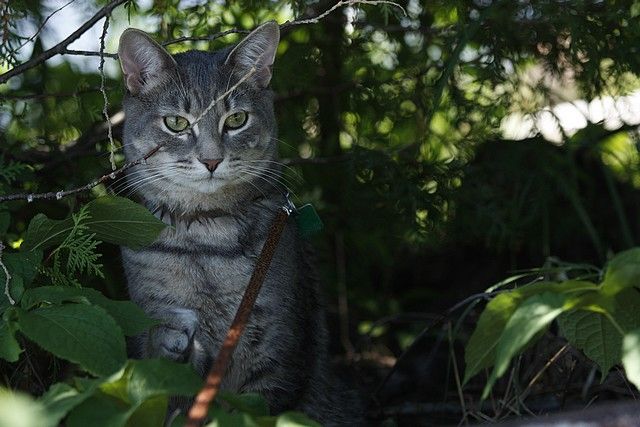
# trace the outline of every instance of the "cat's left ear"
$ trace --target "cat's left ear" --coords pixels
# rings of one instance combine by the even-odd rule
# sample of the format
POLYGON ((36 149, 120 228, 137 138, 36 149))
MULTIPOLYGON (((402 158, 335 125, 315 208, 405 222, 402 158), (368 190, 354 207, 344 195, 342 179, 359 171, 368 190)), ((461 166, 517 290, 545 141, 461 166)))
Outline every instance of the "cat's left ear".
POLYGON ((234 67, 234 72, 239 74, 242 77, 254 67, 255 69, 252 80, 261 88, 267 87, 272 77, 272 69, 280 36, 278 24, 274 21, 270 21, 261 25, 244 38, 241 42, 236 45, 227 57, 225 64, 232 64, 234 67))

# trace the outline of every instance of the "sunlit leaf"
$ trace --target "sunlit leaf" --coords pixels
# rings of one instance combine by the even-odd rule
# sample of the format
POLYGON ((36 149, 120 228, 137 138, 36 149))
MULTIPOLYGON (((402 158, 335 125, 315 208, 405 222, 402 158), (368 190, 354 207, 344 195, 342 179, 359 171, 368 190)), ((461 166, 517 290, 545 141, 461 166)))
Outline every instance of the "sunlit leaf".
POLYGON ((564 311, 568 309, 566 305, 567 296, 555 293, 546 292, 531 297, 524 301, 512 315, 500 337, 496 350, 496 360, 494 368, 483 391, 483 399, 487 397, 495 381, 505 373, 513 357, 519 353, 530 341, 536 334, 548 327, 551 322, 564 311))

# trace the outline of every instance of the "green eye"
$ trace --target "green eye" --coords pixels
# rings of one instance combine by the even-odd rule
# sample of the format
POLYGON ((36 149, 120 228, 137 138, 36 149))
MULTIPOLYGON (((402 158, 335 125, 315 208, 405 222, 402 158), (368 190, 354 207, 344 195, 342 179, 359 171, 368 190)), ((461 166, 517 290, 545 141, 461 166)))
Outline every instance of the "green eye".
POLYGON ((169 129, 174 132, 180 132, 186 130, 189 125, 189 121, 185 118, 181 116, 164 116, 164 123, 167 127, 169 129))
POLYGON ((224 124, 225 128, 230 129, 237 129, 242 127, 246 123, 248 118, 248 114, 244 111, 239 111, 229 115, 225 120, 224 124))

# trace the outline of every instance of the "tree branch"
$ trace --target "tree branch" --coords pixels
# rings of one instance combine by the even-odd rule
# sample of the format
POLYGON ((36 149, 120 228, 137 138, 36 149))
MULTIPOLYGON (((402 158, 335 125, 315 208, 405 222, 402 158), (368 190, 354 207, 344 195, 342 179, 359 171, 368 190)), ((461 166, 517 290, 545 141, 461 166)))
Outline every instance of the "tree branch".
POLYGON ((40 64, 50 58, 58 54, 62 54, 70 44, 76 40, 87 31, 98 21, 111 13, 115 8, 129 0, 113 0, 101 9, 79 28, 65 39, 53 47, 47 50, 36 57, 25 62, 0 75, 0 84, 6 83, 10 78, 20 74, 40 64))

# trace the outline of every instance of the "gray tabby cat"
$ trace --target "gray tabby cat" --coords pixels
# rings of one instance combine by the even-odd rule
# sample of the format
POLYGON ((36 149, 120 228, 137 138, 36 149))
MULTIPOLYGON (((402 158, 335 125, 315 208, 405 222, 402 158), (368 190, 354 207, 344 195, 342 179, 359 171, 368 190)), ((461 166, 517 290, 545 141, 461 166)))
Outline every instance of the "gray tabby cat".
MULTIPOLYGON (((124 143, 127 161, 138 159, 161 143, 159 151, 128 174, 128 185, 137 190, 144 203, 155 215, 174 227, 165 229, 153 245, 141 250, 121 249, 131 298, 150 315, 164 322, 136 340, 137 357, 161 357, 192 363, 202 376, 206 375, 230 325, 267 234, 270 223, 285 200, 274 180, 280 175, 272 92, 268 87, 279 37, 279 26, 272 21, 260 26, 234 47, 215 52, 191 51, 171 56, 145 33, 131 28, 123 32, 118 51, 126 85, 124 143), (206 112, 211 102, 236 85, 235 89, 206 112)), ((326 425, 352 425, 361 423, 357 401, 330 372, 326 347, 328 340, 321 297, 305 248, 293 223, 287 225, 248 324, 221 387, 236 392, 257 392, 267 397, 272 413, 298 409, 326 425)))

